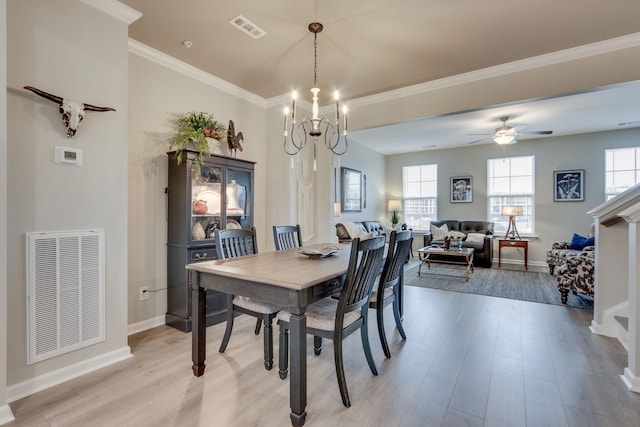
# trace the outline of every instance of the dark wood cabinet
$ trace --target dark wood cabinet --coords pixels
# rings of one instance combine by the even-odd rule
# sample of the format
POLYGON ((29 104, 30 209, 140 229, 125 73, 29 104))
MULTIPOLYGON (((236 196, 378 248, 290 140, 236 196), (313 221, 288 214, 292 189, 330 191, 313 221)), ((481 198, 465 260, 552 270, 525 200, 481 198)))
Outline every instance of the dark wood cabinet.
MULTIPOLYGON (((167 264, 168 309, 166 315, 166 324, 186 332, 191 331, 192 314, 191 309, 191 288, 189 274, 185 268, 185 264, 216 259, 216 250, 214 240, 215 229, 236 228, 249 228, 253 226, 254 162, 221 156, 212 155, 206 159, 198 172, 193 171, 193 162, 198 153, 190 150, 184 150, 181 164, 177 163, 176 152, 168 152, 168 178, 167 199, 168 219, 167 264)), ((207 290, 207 326, 226 320, 226 300, 225 295, 212 290, 207 290)))

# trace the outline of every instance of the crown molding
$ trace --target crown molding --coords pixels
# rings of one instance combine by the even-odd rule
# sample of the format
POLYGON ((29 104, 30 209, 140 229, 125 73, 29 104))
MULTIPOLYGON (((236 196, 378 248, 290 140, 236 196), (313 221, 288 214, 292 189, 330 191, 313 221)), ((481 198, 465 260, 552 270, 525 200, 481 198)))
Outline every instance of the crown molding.
POLYGON ((81 0, 82 2, 111 16, 129 25, 139 19, 143 14, 130 7, 116 0, 81 0))
MULTIPOLYGON (((400 98, 422 94, 446 88, 542 67, 563 63, 640 46, 640 32, 629 35, 525 59, 414 85, 360 98, 355 98, 348 101, 349 108, 353 108, 392 101, 400 98)), ((288 104, 290 98, 287 93, 266 99, 168 55, 132 39, 129 39, 129 51, 178 72, 264 108, 270 108, 288 104)), ((81 0, 88 3, 120 3, 113 0, 81 0)), ((320 114, 328 112, 331 106, 320 107, 320 114)))
POLYGON ((395 100, 401 98, 420 94, 500 76, 547 66, 568 62, 621 50, 640 46, 640 32, 629 35, 542 55, 499 65, 414 85, 382 93, 349 100, 350 108, 358 107, 395 100))
POLYGON ((162 52, 148 46, 133 39, 129 38, 128 44, 129 52, 140 56, 208 85, 212 87, 247 101, 264 108, 268 107, 265 99, 255 94, 230 83, 198 68, 188 64, 162 52))

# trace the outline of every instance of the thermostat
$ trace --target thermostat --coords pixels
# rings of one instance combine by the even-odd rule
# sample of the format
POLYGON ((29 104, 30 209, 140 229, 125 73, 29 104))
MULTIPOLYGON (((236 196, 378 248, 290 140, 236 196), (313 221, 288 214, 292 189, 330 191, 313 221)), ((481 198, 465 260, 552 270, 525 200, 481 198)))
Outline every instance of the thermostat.
POLYGON ((55 147, 55 151, 54 162, 57 164, 61 164, 78 166, 82 166, 82 151, 78 149, 58 146, 59 147, 55 147))

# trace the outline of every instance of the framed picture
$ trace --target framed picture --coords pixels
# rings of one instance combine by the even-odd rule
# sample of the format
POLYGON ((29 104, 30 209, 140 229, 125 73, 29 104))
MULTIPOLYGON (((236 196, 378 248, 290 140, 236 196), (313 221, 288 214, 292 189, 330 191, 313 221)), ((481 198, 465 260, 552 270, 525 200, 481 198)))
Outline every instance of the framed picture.
POLYGON ((362 176, 361 172, 350 168, 342 167, 341 170, 341 192, 342 212, 362 212, 362 176))
POLYGON ((468 203, 472 202, 472 176, 458 176, 456 177, 451 177, 450 200, 453 203, 468 203))
POLYGON ((584 170, 572 170, 554 171, 554 177, 553 181, 554 185, 554 201, 562 202, 575 201, 584 201, 584 170))

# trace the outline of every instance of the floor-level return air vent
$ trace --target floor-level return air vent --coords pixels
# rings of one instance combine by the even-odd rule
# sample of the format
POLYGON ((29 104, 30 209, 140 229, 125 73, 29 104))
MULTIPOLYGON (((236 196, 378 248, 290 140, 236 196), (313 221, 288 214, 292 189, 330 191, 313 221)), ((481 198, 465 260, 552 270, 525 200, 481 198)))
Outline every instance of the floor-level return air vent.
POLYGON ((83 231, 42 233, 38 232, 27 233, 27 284, 28 362, 30 364, 100 342, 105 340, 104 312, 105 253, 104 244, 104 230, 88 230, 83 231))

